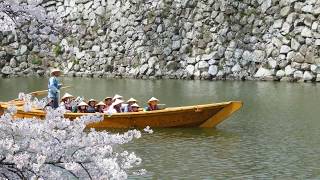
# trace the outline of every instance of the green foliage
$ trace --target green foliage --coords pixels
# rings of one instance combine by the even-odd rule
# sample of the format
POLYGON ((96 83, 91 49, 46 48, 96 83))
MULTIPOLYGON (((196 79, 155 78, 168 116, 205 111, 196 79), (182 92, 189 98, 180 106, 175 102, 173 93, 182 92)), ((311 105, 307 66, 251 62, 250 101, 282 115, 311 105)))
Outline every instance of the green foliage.
POLYGON ((63 52, 63 50, 61 46, 59 45, 55 45, 53 49, 53 51, 56 57, 62 54, 63 52))
POLYGON ((170 3, 168 2, 163 2, 163 6, 161 10, 161 17, 164 18, 168 17, 170 14, 171 8, 172 8, 170 3))
POLYGON ((34 55, 33 55, 31 61, 32 64, 37 65, 42 65, 42 61, 38 56, 34 55))
POLYGON ((147 15, 148 23, 150 23, 154 22, 155 18, 156 18, 156 14, 155 14, 154 10, 150 10, 152 11, 149 11, 147 15))
POLYGON ((69 44, 76 46, 78 43, 76 39, 77 38, 71 37, 68 39, 69 44))
POLYGON ((190 45, 186 47, 185 52, 187 54, 192 54, 192 47, 190 45))
POLYGON ((79 60, 75 58, 72 59, 72 60, 74 64, 79 64, 79 60))

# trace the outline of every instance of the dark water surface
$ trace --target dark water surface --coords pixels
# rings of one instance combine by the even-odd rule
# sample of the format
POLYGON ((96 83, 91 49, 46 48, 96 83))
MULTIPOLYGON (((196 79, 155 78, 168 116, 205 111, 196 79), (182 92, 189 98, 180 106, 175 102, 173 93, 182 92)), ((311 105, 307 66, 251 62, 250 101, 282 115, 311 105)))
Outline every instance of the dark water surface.
MULTIPOLYGON (((101 99, 106 96, 117 93, 125 95, 126 99, 132 96, 140 101, 141 106, 151 96, 157 97, 168 106, 175 106, 208 103, 232 100, 241 100, 245 103, 243 109, 214 129, 202 129, 198 128, 182 129, 154 129, 154 133, 150 135, 144 133, 142 138, 128 144, 125 148, 138 154, 144 160, 141 168, 145 168, 148 172, 147 176, 140 177, 130 176, 131 179, 258 179, 320 179, 320 85, 307 83, 298 84, 269 82, 234 82, 228 81, 224 82, 167 80, 123 80, 72 78, 63 78, 62 82, 66 85, 72 85, 73 89, 67 90, 74 95, 82 95, 89 98, 101 99)), ((0 79, 0 102, 15 98, 19 92, 28 92, 45 89, 47 85, 47 79, 37 78, 16 78, 12 79, 0 79)))

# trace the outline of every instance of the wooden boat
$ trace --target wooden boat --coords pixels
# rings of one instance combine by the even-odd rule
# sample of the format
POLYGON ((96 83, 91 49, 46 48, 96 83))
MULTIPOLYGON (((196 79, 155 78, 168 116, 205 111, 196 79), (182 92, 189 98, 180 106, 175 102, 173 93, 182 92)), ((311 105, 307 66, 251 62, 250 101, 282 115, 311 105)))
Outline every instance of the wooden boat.
MULTIPOLYGON (((189 106, 179 107, 172 107, 161 110, 145 112, 122 113, 110 115, 106 114, 103 114, 104 120, 99 122, 88 124, 87 127, 92 128, 102 129, 109 128, 144 128, 149 125, 152 128, 162 128, 185 127, 195 127, 210 128, 214 127, 220 123, 242 107, 242 102, 238 101, 229 101, 231 102, 226 102, 210 104, 189 106)), ((27 118, 36 117, 42 119, 44 119, 46 112, 42 110, 33 109, 32 111, 28 112, 24 112, 22 106, 23 102, 17 102, 18 108, 17 115, 16 113, 15 117, 20 118, 27 118)), ((74 120, 78 117, 89 113, 66 113, 63 115, 67 118, 74 120)), ((8 106, 8 103, 0 103, 0 114, 3 113, 8 106)))

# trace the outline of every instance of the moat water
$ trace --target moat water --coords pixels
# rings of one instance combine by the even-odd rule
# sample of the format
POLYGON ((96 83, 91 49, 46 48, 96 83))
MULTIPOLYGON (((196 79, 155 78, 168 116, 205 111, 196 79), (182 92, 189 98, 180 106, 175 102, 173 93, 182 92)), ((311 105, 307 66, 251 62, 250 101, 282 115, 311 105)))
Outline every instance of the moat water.
MULTIPOLYGON (((145 105, 145 101, 153 96, 159 98, 161 102, 169 106, 179 106, 235 100, 240 100, 244 102, 243 108, 214 129, 189 128, 185 129, 154 129, 154 134, 143 134, 142 138, 134 141, 122 148, 133 151, 143 159, 141 167, 149 172, 144 176, 129 176, 130 179, 257 179, 320 179, 320 88, 319 84, 303 83, 262 82, 218 81, 149 80, 115 79, 67 78, 61 78, 61 82, 65 85, 71 85, 71 88, 61 93, 68 92, 74 95, 101 100, 106 96, 111 96, 116 93, 123 95, 126 99, 133 97, 137 99, 140 105, 145 105)), ((0 101, 5 101, 16 98, 19 92, 30 92, 47 88, 47 78, 12 78, 10 79, 0 79, 0 101)))

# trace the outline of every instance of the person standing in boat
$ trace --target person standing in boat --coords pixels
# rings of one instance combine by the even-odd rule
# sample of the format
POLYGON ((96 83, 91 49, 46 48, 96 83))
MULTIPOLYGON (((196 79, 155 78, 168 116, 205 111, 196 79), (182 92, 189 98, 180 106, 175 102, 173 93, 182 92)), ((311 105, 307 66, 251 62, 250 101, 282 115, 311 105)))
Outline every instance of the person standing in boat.
POLYGON ((153 97, 149 99, 148 102, 148 107, 146 107, 146 111, 150 111, 159 110, 159 109, 158 105, 159 101, 157 98, 153 97))
POLYGON ((50 103, 49 103, 51 107, 55 109, 58 108, 59 104, 59 93, 60 93, 59 89, 61 88, 62 84, 59 84, 58 76, 59 77, 61 73, 61 71, 57 68, 55 68, 51 70, 51 77, 49 78, 48 87, 48 98, 50 99, 50 103))

